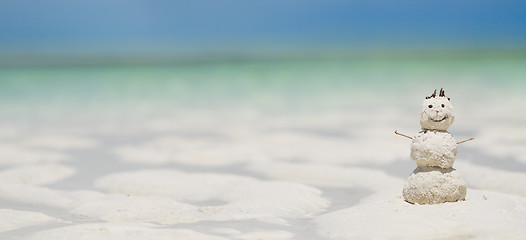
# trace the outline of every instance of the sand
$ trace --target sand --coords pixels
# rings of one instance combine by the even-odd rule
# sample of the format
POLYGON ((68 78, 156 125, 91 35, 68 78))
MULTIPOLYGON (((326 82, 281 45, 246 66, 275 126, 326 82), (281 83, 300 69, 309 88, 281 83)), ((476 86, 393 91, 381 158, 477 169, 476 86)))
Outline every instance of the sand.
POLYGON ((4 209, 0 209, 0 217, 2 220, 0 223, 0 232, 10 231, 22 228, 31 226, 44 224, 61 222, 61 220, 46 215, 38 212, 22 211, 18 210, 4 209))
MULTIPOLYGON (((494 69, 488 74, 488 65, 474 66, 475 71, 450 73, 450 67, 436 69, 434 65, 425 65, 421 69, 393 67, 386 82, 362 83, 364 71, 347 70, 347 62, 340 65, 327 64, 328 71, 316 70, 316 64, 299 67, 281 65, 259 75, 244 68, 243 73, 217 71, 210 75, 205 65, 179 72, 168 68, 161 79, 186 79, 197 80, 187 84, 141 79, 127 85, 129 79, 147 72, 128 74, 115 70, 89 70, 101 79, 90 86, 118 84, 114 89, 84 88, 70 77, 84 74, 71 69, 67 81, 49 82, 45 89, 73 90, 71 95, 54 94, 51 99, 37 98, 43 88, 26 89, 24 85, 6 92, 35 91, 29 96, 1 95, 0 117, 0 239, 14 240, 48 239, 274 239, 526 239, 526 133, 525 92, 513 82, 500 86, 492 83, 492 78, 522 81, 526 75, 522 64, 511 63, 498 69, 516 68, 514 74, 494 69), (413 136, 420 131, 418 116, 421 100, 436 87, 444 87, 456 110, 455 123, 448 131, 459 141, 473 137, 477 139, 458 146, 458 154, 453 166, 467 183, 467 196, 465 201, 434 205, 409 204, 402 199, 403 184, 417 165, 410 158, 410 140, 393 134, 395 130, 413 136), (200 80, 218 84, 232 77, 254 79, 254 92, 244 96, 236 96, 232 85, 198 94, 200 80), (299 79, 292 84, 287 82, 289 78, 299 79), (126 77, 112 82, 120 74, 126 77), (267 79, 277 79, 273 86, 267 79), (184 93, 184 87, 194 90, 184 93)), ((63 72, 45 71, 30 75, 13 69, 12 78, 59 78, 63 72)))
POLYGON ((518 197, 486 191, 470 190, 465 201, 432 205, 410 205, 394 193, 389 197, 383 196, 365 203, 349 208, 336 211, 320 216, 315 219, 317 233, 330 239, 522 239, 526 234, 524 226, 526 219, 526 198, 518 197))

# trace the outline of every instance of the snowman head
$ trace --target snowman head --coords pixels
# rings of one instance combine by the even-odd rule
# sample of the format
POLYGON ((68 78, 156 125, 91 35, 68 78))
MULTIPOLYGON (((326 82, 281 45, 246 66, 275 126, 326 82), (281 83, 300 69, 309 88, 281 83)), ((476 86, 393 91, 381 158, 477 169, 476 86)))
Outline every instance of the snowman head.
POLYGON ((428 97, 423 101, 420 119, 420 122, 422 129, 437 130, 447 130, 451 126, 454 121, 454 115, 453 108, 450 102, 450 98, 447 98, 443 89, 441 89, 438 98, 436 95, 436 89, 431 96, 428 97))

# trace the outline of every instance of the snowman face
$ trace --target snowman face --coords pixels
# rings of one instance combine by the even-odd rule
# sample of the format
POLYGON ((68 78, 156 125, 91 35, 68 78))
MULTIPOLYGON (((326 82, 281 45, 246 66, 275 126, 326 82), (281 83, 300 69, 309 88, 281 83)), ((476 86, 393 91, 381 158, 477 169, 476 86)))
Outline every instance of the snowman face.
POLYGON ((454 121, 454 115, 452 106, 450 102, 447 97, 432 97, 423 101, 420 120, 421 127, 424 129, 435 130, 447 130, 451 125, 454 121))

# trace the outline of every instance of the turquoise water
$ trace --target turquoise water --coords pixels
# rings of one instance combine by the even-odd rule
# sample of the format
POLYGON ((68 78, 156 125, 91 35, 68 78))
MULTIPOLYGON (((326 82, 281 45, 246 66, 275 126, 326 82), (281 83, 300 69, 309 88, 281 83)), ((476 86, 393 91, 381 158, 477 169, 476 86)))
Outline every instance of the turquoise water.
POLYGON ((117 104, 132 105, 136 108, 153 107, 208 107, 245 105, 257 107, 293 107, 300 108, 318 104, 333 107, 351 105, 355 103, 356 98, 366 100, 380 95, 392 97, 430 91, 435 88, 443 87, 451 91, 462 92, 468 96, 476 92, 491 89, 498 94, 522 95, 526 87, 523 80, 526 75, 526 58, 509 58, 457 59, 453 57, 445 58, 406 58, 381 59, 291 60, 204 63, 152 66, 51 67, 32 68, 28 67, 0 69, 0 98, 4 106, 28 107, 30 111, 48 108, 77 107, 84 109, 103 108, 117 104))

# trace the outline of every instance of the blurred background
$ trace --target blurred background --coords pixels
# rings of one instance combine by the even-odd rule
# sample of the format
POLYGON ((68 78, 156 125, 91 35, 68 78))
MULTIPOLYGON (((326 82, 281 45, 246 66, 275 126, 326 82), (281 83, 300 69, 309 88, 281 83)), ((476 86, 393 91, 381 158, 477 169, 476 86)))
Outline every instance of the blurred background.
MULTIPOLYGON (((327 101, 337 104, 347 104, 348 95, 362 94, 369 95, 373 91, 396 91, 403 95, 412 94, 416 89, 421 96, 438 87, 445 87, 457 92, 456 84, 471 87, 520 85, 526 46, 526 5, 521 1, 420 1, 238 1, 136 1, 37 1, 1 1, 0 6, 0 76, 3 102, 33 101, 32 113, 37 105, 60 105, 77 100, 88 108, 90 103, 141 100, 136 107, 143 108, 142 101, 157 98, 177 104, 206 105, 233 98, 256 104, 277 103, 297 108, 313 99, 327 101)), ((475 93, 462 91, 455 95, 475 93)), ((505 91, 517 90, 513 86, 505 91)))
POLYGON ((524 105, 526 97, 526 4, 521 1, 314 1, 166 1, 61 1, 1 1, 0 6, 0 107, 4 129, 20 138, 20 132, 47 131, 99 132, 119 135, 151 128, 209 132, 243 126, 248 129, 282 128, 288 130, 301 128, 306 131, 337 135, 348 131, 348 138, 356 137, 358 129, 381 129, 381 134, 389 134, 395 129, 417 132, 419 128, 417 119, 421 100, 437 88, 445 88, 460 115, 453 127, 470 136, 491 126, 506 128, 524 142, 524 133, 510 126, 526 119, 524 105))
POLYGON ((415 132, 419 129, 417 121, 420 101, 435 89, 444 87, 461 114, 454 126, 462 126, 465 133, 473 133, 490 125, 515 123, 524 120, 526 60, 526 4, 521 1, 300 1, 208 1, 120 1, 38 1, 24 0, 20 1, 1 1, 0 7, 0 108, 5 128, 30 131, 70 127, 122 133, 143 127, 148 122, 171 122, 177 126, 182 118, 188 118, 186 130, 203 127, 197 123, 206 121, 210 130, 224 128, 235 119, 242 121, 248 128, 256 126, 250 119, 266 119, 285 122, 293 127, 298 123, 286 117, 297 116, 308 124, 320 122, 326 123, 321 132, 351 131, 358 126, 402 128, 415 132), (334 117, 330 120, 321 120, 325 114, 334 117))

